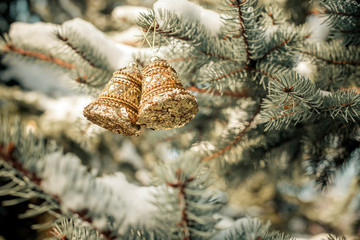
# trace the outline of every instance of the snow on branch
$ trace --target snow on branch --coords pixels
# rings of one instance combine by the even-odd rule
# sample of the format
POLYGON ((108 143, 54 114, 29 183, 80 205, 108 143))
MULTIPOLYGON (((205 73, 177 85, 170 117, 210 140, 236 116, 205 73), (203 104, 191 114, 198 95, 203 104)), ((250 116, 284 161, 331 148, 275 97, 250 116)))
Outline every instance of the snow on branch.
POLYGON ((5 54, 5 60, 10 60, 17 57, 30 61, 36 61, 41 64, 48 64, 55 67, 63 72, 68 73, 76 82, 90 87, 101 88, 109 81, 113 72, 118 68, 127 66, 133 59, 137 50, 136 48, 116 43, 111 40, 91 24, 81 19, 76 18, 63 23, 62 25, 58 25, 42 23, 29 24, 25 23, 12 23, 8 36, 4 37, 0 42, 1 52, 5 54))
POLYGON ((237 239, 241 240, 252 239, 256 239, 260 240, 263 239, 284 240, 288 240, 293 239, 288 235, 275 232, 269 232, 270 223, 263 225, 260 220, 256 219, 246 218, 241 218, 236 221, 233 226, 227 229, 223 230, 213 237, 211 240, 215 240, 219 239, 228 240, 237 239))
POLYGON ((159 16, 160 9, 168 10, 168 11, 176 13, 183 20, 195 20, 202 24, 214 37, 218 34, 222 25, 221 19, 219 14, 213 11, 204 8, 198 5, 187 0, 177 0, 175 5, 172 0, 159 0, 154 4, 153 8, 155 11, 158 20, 159 16))
POLYGON ((139 225, 151 228, 156 224, 153 219, 157 209, 153 204, 154 200, 153 194, 157 191, 155 187, 142 187, 136 186, 128 182, 122 173, 117 173, 101 177, 97 177, 90 173, 75 155, 71 154, 65 154, 52 145, 44 145, 43 139, 36 139, 30 135, 26 134, 19 123, 14 121, 20 125, 14 125, 5 117, 1 116, 0 122, 3 127, 0 131, 1 141, 0 155, 1 159, 28 178, 32 182, 37 185, 39 189, 56 201, 59 206, 62 214, 78 216, 85 221, 90 222, 93 228, 104 234, 112 230, 111 234, 120 235, 125 233, 128 229, 139 225))
MULTIPOLYGON (((169 11, 169 10, 160 8, 156 11, 141 14, 138 21, 138 25, 145 31, 153 32, 156 31, 157 35, 154 37, 161 39, 156 41, 157 43, 162 42, 164 37, 167 41, 172 40, 175 45, 180 42, 179 47, 182 43, 182 48, 186 50, 189 48, 189 44, 200 54, 204 55, 203 58, 218 59, 229 61, 235 61, 234 52, 218 38, 211 35, 211 33, 204 24, 196 19, 183 18, 176 12, 169 11), (156 25, 152 26, 154 21, 156 21, 156 25)), ((149 34, 149 40, 153 39, 153 34, 149 34)))
MULTIPOLYGON (((212 182, 210 179, 210 170, 206 165, 195 158, 193 152, 188 151, 182 154, 175 160, 170 160, 161 164, 155 169, 159 183, 165 185, 165 192, 167 192, 168 198, 164 198, 158 203, 168 207, 165 209, 160 207, 160 211, 167 210, 168 222, 162 223, 170 229, 173 229, 172 236, 177 236, 181 239, 187 240, 194 239, 208 239, 215 233, 214 228, 217 221, 213 215, 218 212, 225 202, 222 195, 208 188, 212 182)), ((166 219, 160 219, 161 222, 166 219)))

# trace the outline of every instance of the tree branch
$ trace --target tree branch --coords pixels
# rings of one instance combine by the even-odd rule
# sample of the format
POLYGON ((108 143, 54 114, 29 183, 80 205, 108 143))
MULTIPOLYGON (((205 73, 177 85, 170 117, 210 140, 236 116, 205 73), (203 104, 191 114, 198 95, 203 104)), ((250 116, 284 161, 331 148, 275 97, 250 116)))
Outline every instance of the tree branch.
POLYGON ((332 60, 326 59, 322 57, 318 56, 313 53, 304 51, 300 51, 300 53, 313 57, 319 60, 324 61, 330 64, 341 65, 351 65, 360 66, 360 62, 352 61, 344 61, 332 60))
POLYGON ((208 156, 203 158, 202 161, 208 161, 221 155, 228 151, 238 143, 249 129, 255 118, 259 113, 261 108, 261 104, 259 104, 256 110, 249 121, 245 128, 240 132, 240 134, 227 145, 218 151, 208 156))
POLYGON ((190 86, 186 88, 186 90, 200 93, 211 94, 219 96, 229 96, 235 98, 244 98, 249 97, 248 91, 247 89, 243 89, 245 90, 241 92, 232 92, 228 90, 222 92, 215 90, 210 90, 199 88, 195 86, 190 86))
POLYGON ((332 12, 328 10, 324 10, 323 13, 323 14, 334 15, 348 16, 349 17, 360 18, 360 15, 347 13, 339 12, 332 12))
POLYGON ((285 40, 271 49, 266 53, 265 53, 261 59, 259 59, 259 61, 263 60, 265 58, 274 51, 278 49, 289 42, 291 40, 289 39, 285 39, 285 40))
POLYGON ((16 48, 15 46, 10 43, 8 43, 4 46, 3 51, 6 52, 12 52, 17 53, 24 56, 31 57, 58 65, 62 67, 70 69, 74 69, 76 64, 68 63, 60 59, 55 58, 51 56, 46 55, 42 53, 25 50, 20 48, 16 48))
POLYGON ((189 227, 189 221, 187 215, 186 193, 185 190, 188 184, 194 180, 193 176, 186 179, 184 180, 186 181, 181 181, 181 170, 179 167, 176 172, 177 179, 177 183, 167 183, 168 186, 179 189, 178 195, 180 208, 181 210, 181 222, 177 224, 182 228, 182 231, 184 235, 184 240, 189 240, 191 239, 189 227))
POLYGON ((216 78, 209 80, 212 82, 214 82, 230 76, 243 71, 246 69, 244 68, 239 68, 241 69, 237 69, 229 73, 224 74, 216 78))
POLYGON ((247 57, 246 64, 250 63, 250 56, 249 45, 246 33, 245 32, 245 28, 243 19, 242 12, 240 4, 242 4, 246 2, 246 0, 241 0, 243 1, 237 0, 231 0, 231 5, 237 7, 238 11, 238 15, 240 26, 240 31, 242 35, 245 47, 245 49, 247 57))
MULTIPOLYGON (((30 179, 30 181, 34 183, 42 192, 41 183, 43 179, 39 177, 34 173, 27 170, 23 165, 14 155, 15 150, 15 146, 13 142, 9 142, 5 147, 1 142, 0 145, 0 158, 1 158, 11 166, 14 168, 23 175, 30 179)), ((81 211, 70 210, 73 214, 79 216, 82 220, 87 222, 91 224, 93 220, 89 217, 85 216, 88 210, 84 209, 81 211)), ((115 236, 112 236, 111 232, 107 230, 108 231, 103 231, 98 229, 92 225, 93 229, 97 231, 104 236, 107 240, 111 240, 115 239, 115 236)), ((55 196, 47 193, 44 194, 51 196, 52 200, 59 205, 61 205, 61 199, 59 196, 55 196)), ((62 210, 58 209, 58 213, 62 210)))
POLYGON ((69 42, 68 37, 61 35, 62 34, 58 31, 56 34, 56 37, 60 40, 66 45, 70 48, 86 62, 91 66, 95 68, 101 68, 97 66, 92 62, 92 61, 85 56, 85 53, 79 50, 75 47, 69 42))
POLYGON ((260 73, 278 82, 281 82, 279 79, 273 76, 268 73, 258 69, 253 68, 250 70, 255 70, 255 71, 260 73))

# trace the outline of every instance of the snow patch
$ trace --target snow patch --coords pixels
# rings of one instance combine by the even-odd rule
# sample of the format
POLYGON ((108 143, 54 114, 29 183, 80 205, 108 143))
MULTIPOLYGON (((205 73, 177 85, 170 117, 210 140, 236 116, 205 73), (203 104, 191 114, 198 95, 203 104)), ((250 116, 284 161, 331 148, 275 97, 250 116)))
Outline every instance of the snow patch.
POLYGON ((49 23, 38 22, 30 24, 30 23, 16 22, 12 23, 9 31, 9 35, 11 39, 16 41, 18 39, 24 39, 28 42, 32 41, 31 42, 31 46, 40 49, 49 49, 56 46, 56 42, 52 36, 51 32, 52 33, 57 29, 57 25, 49 23))
POLYGON ((211 34, 215 36, 219 33, 222 23, 220 16, 217 12, 203 8, 203 7, 191 2, 187 0, 177 0, 175 5, 174 0, 159 0, 153 4, 153 8, 156 14, 162 9, 170 11, 175 13, 179 16, 184 19, 197 20, 207 28, 211 34))
POLYGON ((309 15, 306 20, 311 29, 311 34, 308 40, 317 41, 325 41, 327 38, 329 34, 329 28, 325 22, 326 18, 323 16, 313 15, 309 15))
POLYGON ((104 55, 107 59, 110 65, 115 69, 127 66, 133 59, 137 50, 137 48, 129 46, 122 44, 118 44, 109 38, 102 32, 90 23, 86 21, 79 18, 77 18, 64 22, 62 26, 65 28, 71 29, 81 35, 89 39, 90 43, 94 49, 104 55))
POLYGON ((42 160, 44 163, 43 168, 38 168, 39 175, 42 179, 41 185, 44 191, 54 196, 58 196, 61 200, 61 208, 65 212, 70 210, 76 212, 86 210, 96 226, 100 228, 106 228, 107 216, 113 218, 120 234, 127 230, 128 226, 144 226, 151 227, 155 224, 154 215, 158 209, 151 203, 155 201, 153 193, 158 190, 154 187, 142 187, 129 183, 126 179, 123 173, 117 173, 98 178, 89 173, 76 156, 71 154, 64 155, 59 151, 46 155, 42 160))
POLYGON ((112 215, 118 216, 125 215, 127 219, 117 219, 121 221, 126 221, 119 230, 119 234, 126 230, 127 225, 147 225, 150 223, 157 224, 153 221, 152 223, 153 215, 158 209, 151 203, 155 201, 154 196, 154 192, 157 191, 155 187, 145 187, 137 186, 128 182, 124 174, 119 172, 115 173, 115 174, 99 178, 99 181, 103 184, 109 187, 113 190, 114 194, 118 194, 122 201, 122 205, 121 208, 117 208, 109 207, 112 215))
POLYGON ((112 18, 119 21, 131 23, 131 24, 135 24, 136 23, 139 16, 141 12, 145 13, 149 11, 150 9, 144 7, 134 6, 117 6, 112 12, 112 18))

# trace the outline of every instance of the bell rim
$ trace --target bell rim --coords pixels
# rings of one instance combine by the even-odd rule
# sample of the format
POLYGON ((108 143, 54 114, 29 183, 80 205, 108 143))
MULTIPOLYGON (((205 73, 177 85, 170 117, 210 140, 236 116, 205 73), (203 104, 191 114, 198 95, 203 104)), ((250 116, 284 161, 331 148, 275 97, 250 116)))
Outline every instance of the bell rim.
POLYGON ((140 105, 138 116, 137 124, 142 125, 157 130, 163 130, 182 127, 193 119, 199 111, 197 102, 195 97, 189 93, 187 94, 176 94, 174 98, 171 95, 163 97, 155 96, 147 100, 147 102, 140 105), (151 118, 157 116, 157 120, 152 120, 151 118), (169 109, 173 109, 170 112, 169 109), (191 101, 192 105, 189 104, 191 101))
POLYGON ((124 119, 120 117, 116 119, 110 115, 110 118, 109 116, 105 116, 99 113, 93 111, 94 106, 96 105, 107 106, 102 104, 94 103, 90 103, 89 105, 84 108, 83 114, 86 118, 89 121, 101 127, 116 133, 121 134, 125 136, 138 136, 140 133, 140 126, 133 122, 129 120, 124 119))

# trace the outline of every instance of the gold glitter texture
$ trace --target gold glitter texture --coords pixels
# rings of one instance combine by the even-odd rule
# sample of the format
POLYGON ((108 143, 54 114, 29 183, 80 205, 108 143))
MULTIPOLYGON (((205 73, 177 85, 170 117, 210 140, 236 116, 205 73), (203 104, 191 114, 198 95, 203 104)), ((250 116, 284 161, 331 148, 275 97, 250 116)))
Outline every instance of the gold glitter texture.
POLYGON ((142 94, 139 108, 139 112, 137 124, 145 126, 156 130, 160 130, 181 127, 193 119, 198 111, 198 106, 195 97, 185 90, 180 81, 176 72, 165 60, 155 59, 148 65, 142 69, 143 76, 142 89, 142 94))
POLYGON ((138 136, 140 133, 140 127, 136 124, 141 94, 141 84, 142 78, 141 73, 133 64, 132 66, 120 69, 114 72, 111 80, 107 83, 99 97, 92 102, 87 106, 85 108, 83 112, 84 116, 90 121, 104 128, 125 136, 138 136))

